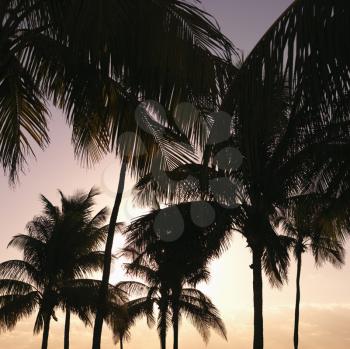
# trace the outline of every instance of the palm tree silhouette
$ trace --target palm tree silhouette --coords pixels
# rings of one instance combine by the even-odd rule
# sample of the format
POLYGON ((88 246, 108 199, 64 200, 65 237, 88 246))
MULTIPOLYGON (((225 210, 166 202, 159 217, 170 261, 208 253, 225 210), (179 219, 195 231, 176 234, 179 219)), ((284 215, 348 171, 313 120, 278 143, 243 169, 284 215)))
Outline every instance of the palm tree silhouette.
POLYGON ((95 271, 101 270, 103 263, 103 253, 98 249, 105 240, 106 236, 106 228, 104 224, 107 214, 106 208, 99 211, 96 215, 91 215, 95 202, 94 198, 99 193, 94 187, 87 194, 80 193, 68 198, 61 193, 61 208, 54 206, 46 197, 41 196, 43 207, 43 214, 30 221, 27 226, 27 234, 16 235, 9 244, 20 249, 23 253, 23 260, 10 260, 0 264, 1 286, 1 326, 10 329, 24 316, 29 316, 37 307, 39 308, 33 332, 38 332, 43 328, 42 349, 47 348, 51 317, 56 319, 55 308, 60 305, 66 312, 64 348, 69 349, 69 337, 70 315, 71 311, 75 312, 85 323, 89 323, 91 304, 89 304, 94 295, 96 304, 96 288, 101 284, 97 281, 83 278, 95 271))
MULTIPOLYGON (((193 288, 200 282, 209 280, 209 273, 207 266, 211 259, 220 255, 229 243, 231 229, 231 215, 232 209, 226 209, 214 202, 200 202, 196 201, 171 206, 164 208, 157 208, 133 221, 125 231, 126 237, 126 246, 123 253, 132 258, 133 262, 127 265, 127 270, 131 275, 144 277, 153 291, 152 281, 159 280, 157 301, 159 310, 158 327, 162 348, 166 347, 166 340, 168 309, 171 308, 171 317, 174 333, 174 348, 178 348, 178 328, 182 310, 192 319, 205 340, 207 333, 205 329, 211 326, 218 329, 214 316, 215 311, 208 306, 208 318, 196 323, 196 316, 202 314, 195 304, 187 304, 185 300, 191 300, 190 293, 200 296, 193 288), (215 219, 208 224, 203 224, 194 218, 194 213, 197 218, 201 218, 200 210, 204 208, 214 211, 215 219), (188 313, 192 306, 193 311, 198 313, 188 313), (157 273, 153 274, 156 268, 157 273), (144 270, 145 275, 141 275, 144 270)), ((200 307, 204 307, 204 303, 199 303, 200 307)))
MULTIPOLYGON (((252 268, 254 277, 253 287, 254 291, 255 329, 262 328, 262 270, 264 270, 273 286, 280 286, 287 277, 289 262, 288 248, 291 242, 289 238, 280 235, 274 228, 270 218, 277 206, 277 201, 270 205, 270 212, 265 211, 269 206, 268 201, 257 208, 252 199, 251 178, 244 178, 244 167, 246 158, 243 162, 243 169, 236 165, 240 163, 240 154, 233 149, 239 141, 238 134, 233 137, 230 133, 232 117, 219 114, 213 115, 213 123, 208 133, 207 142, 202 151, 203 155, 201 163, 189 163, 166 172, 166 176, 160 171, 154 171, 140 180, 135 187, 136 201, 143 205, 152 205, 154 200, 169 204, 180 203, 182 216, 186 217, 185 221, 188 228, 198 232, 198 227, 191 211, 191 206, 199 207, 198 212, 194 215, 206 219, 208 207, 213 209, 213 221, 209 224, 215 232, 211 234, 211 244, 212 252, 207 251, 209 258, 218 257, 227 246, 233 230, 242 234, 246 239, 253 256, 252 268), (227 223, 215 225, 221 221, 227 223), (201 200, 210 200, 207 202, 201 200)), ((275 117, 285 116, 288 107, 283 85, 276 84, 273 98, 275 103, 274 113, 275 117)), ((276 180, 271 187, 270 199, 275 195, 280 200, 288 194, 280 182, 276 180)), ((271 150, 269 145, 264 150, 262 142, 260 150, 260 163, 268 165, 271 150)), ((149 226, 144 220, 140 228, 145 240, 148 236, 144 229, 149 226)), ((267 178, 271 178, 278 169, 266 167, 264 171, 272 171, 267 178)), ((142 240, 140 232, 136 239, 142 240)), ((198 246, 193 248, 198 248, 202 242, 197 241, 198 246)), ((183 248, 188 249, 188 245, 183 248)))
POLYGON ((162 349, 166 349, 166 337, 170 321, 172 323, 174 338, 173 348, 178 349, 179 329, 179 323, 183 314, 190 319, 203 338, 206 343, 209 338, 209 331, 211 328, 215 330, 226 339, 226 330, 218 311, 210 299, 200 291, 194 288, 196 284, 202 281, 207 281, 209 277, 209 271, 204 265, 202 268, 190 267, 187 263, 180 264, 173 257, 175 251, 169 254, 170 251, 161 253, 157 253, 157 257, 147 257, 147 253, 141 253, 134 249, 126 247, 123 254, 132 258, 132 262, 124 264, 127 274, 144 279, 148 284, 143 284, 139 282, 124 282, 123 287, 131 293, 145 293, 146 296, 135 300, 136 304, 143 307, 143 315, 147 316, 148 323, 152 326, 153 320, 153 304, 157 305, 159 311, 158 314, 157 326, 162 349))
POLYGON ((329 205, 325 199, 320 195, 303 195, 293 199, 289 207, 285 209, 281 209, 279 214, 276 218, 276 223, 280 225, 288 236, 293 239, 293 253, 297 263, 296 288, 295 322, 294 327, 294 348, 297 349, 299 345, 299 327, 300 301, 301 295, 300 286, 300 282, 302 263, 302 254, 311 250, 317 266, 327 261, 340 268, 344 262, 344 248, 345 236, 343 231, 339 227, 334 220, 330 221, 328 215, 329 205))
MULTIPOLYGON (((224 37, 208 15, 190 3, 185 1, 167 2, 139 1, 131 3, 125 0, 117 5, 109 1, 100 7, 80 1, 56 4, 34 1, 31 7, 27 8, 20 2, 8 0, 1 9, 3 18, 9 17, 10 28, 5 39, 19 45, 5 46, 6 51, 26 73, 29 81, 37 91, 37 103, 33 103, 33 97, 28 104, 30 112, 23 116, 13 111, 13 104, 5 115, 7 124, 16 127, 1 135, 0 157, 4 168, 10 172, 11 179, 15 178, 19 166, 23 164, 25 151, 31 148, 24 131, 27 131, 42 148, 48 141, 46 126, 46 110, 41 105, 47 97, 66 112, 68 121, 73 127, 73 141, 76 147, 76 153, 88 161, 97 161, 106 151, 115 150, 122 160, 119 190, 124 187, 127 161, 134 172, 149 170, 156 153, 153 146, 155 140, 135 122, 134 113, 139 102, 150 98, 158 101, 171 111, 182 100, 198 101, 203 104, 216 102, 218 91, 216 78, 219 72, 226 70, 233 48, 232 44, 224 37), (140 148, 147 149, 147 156, 140 159, 140 148), (97 26, 102 30, 88 33, 87 29, 97 26), (33 121, 33 114, 41 116, 39 122, 33 121), (180 60, 183 68, 180 74, 177 68, 180 60), (21 37, 23 26, 29 34, 21 37), (18 61, 22 54, 30 59, 18 61), (77 14, 81 19, 78 26, 76 20, 77 14), (40 135, 34 125, 40 125, 40 135), (173 55, 174 48, 179 55, 173 55), (204 78, 202 71, 207 71, 204 78), (134 135, 141 135, 142 140, 134 135), (24 130, 22 126, 25 117, 24 130)), ((107 294, 113 236, 122 195, 117 195, 112 213, 106 249, 101 292, 101 308, 97 310, 93 348, 99 349, 105 308, 104 303, 107 294)), ((13 100, 14 94, 9 95, 5 88, 6 98, 13 100)))
MULTIPOLYGON (((349 134, 348 129, 345 125, 349 117, 349 75, 350 65, 348 44, 344 45, 339 41, 334 44, 333 38, 349 29, 349 21, 346 21, 350 13, 349 3, 342 1, 334 1, 298 0, 293 2, 268 30, 242 64, 230 85, 229 91, 223 101, 222 109, 233 115, 233 125, 237 146, 245 157, 242 169, 242 179, 246 181, 249 198, 254 211, 255 234, 258 239, 268 229, 268 221, 276 206, 291 194, 299 193, 313 182, 307 174, 310 170, 322 168, 327 162, 318 163, 315 154, 330 146, 346 140, 349 134), (276 98, 276 86, 285 86, 285 94, 288 98, 276 98), (325 35, 320 38, 317 33, 322 30, 325 35), (348 85, 343 89, 343 83, 348 85)), ((253 267, 255 307, 254 349, 263 349, 263 334, 261 264, 262 252, 258 245, 251 244, 253 252, 253 267)))
MULTIPOLYGON (((92 211, 95 204, 94 198, 100 193, 93 187, 87 194, 83 193, 78 193, 72 197, 68 198, 61 192, 61 216, 59 226, 57 229, 61 230, 61 236, 58 241, 62 246, 56 245, 54 249, 64 251, 61 256, 62 259, 57 261, 62 270, 62 280, 72 280, 85 277, 93 272, 102 270, 104 256, 100 249, 102 248, 106 238, 107 227, 104 224, 106 220, 108 212, 106 207, 99 211, 96 215, 92 216, 92 211)), ((70 306, 67 303, 66 310, 64 345, 65 349, 69 349, 70 306)), ((58 213, 50 202, 46 201, 45 211, 52 211, 53 217, 58 213)), ((44 202, 47 199, 43 198, 44 202)))

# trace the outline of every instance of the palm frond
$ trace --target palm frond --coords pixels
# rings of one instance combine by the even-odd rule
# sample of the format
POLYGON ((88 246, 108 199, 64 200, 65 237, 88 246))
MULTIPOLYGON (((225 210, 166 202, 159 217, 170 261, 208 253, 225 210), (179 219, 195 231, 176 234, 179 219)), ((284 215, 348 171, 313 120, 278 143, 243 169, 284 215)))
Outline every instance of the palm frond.
POLYGON ((181 297, 179 303, 180 309, 184 312, 185 316, 189 318, 200 334, 206 343, 209 341, 209 331, 211 328, 226 339, 227 335, 226 330, 224 324, 221 319, 218 311, 211 301, 203 293, 198 290, 188 289, 183 290, 184 293, 181 297))
MULTIPOLYGON (((24 169, 28 155, 34 155, 33 143, 43 149, 49 144, 47 121, 49 114, 45 101, 38 87, 28 72, 21 64, 16 56, 10 51, 4 53, 7 57, 5 65, 1 66, 0 87, 0 162, 6 174, 9 174, 10 180, 14 181, 18 179, 18 173, 24 169)), ((2 45, 2 49, 13 44, 14 37, 6 40, 2 45)))
POLYGON ((133 295, 138 294, 136 295, 141 295, 145 293, 147 294, 149 289, 150 288, 146 285, 140 282, 134 281, 122 281, 117 284, 117 287, 123 290, 129 294, 129 295, 133 295))
POLYGON ((272 286, 278 287, 282 286, 283 282, 287 280, 288 274, 288 268, 290 263, 289 252, 290 247, 293 246, 294 240, 288 237, 284 236, 279 236, 277 235, 267 240, 265 244, 265 250, 262 258, 264 271, 268 278, 272 286))
POLYGON ((6 295, 0 296, 0 330, 11 330, 16 326, 17 322, 24 318, 29 317, 33 312, 37 306, 40 298, 37 291, 32 291, 23 295, 6 295))
POLYGON ((10 279, 0 279, 0 295, 22 295, 27 294, 33 291, 33 286, 30 284, 22 281, 10 279))
POLYGON ((21 260, 11 260, 0 263, 0 277, 2 278, 9 279, 31 283, 32 282, 37 285, 40 285, 42 281, 39 274, 38 270, 34 268, 31 264, 25 261, 21 260))

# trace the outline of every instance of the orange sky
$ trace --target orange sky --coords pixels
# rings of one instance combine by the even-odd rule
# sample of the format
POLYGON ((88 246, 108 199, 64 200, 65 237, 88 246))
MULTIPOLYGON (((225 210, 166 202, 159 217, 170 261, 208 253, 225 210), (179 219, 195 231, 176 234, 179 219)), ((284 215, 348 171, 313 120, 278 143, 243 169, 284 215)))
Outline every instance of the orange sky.
MULTIPOLYGON (((61 114, 58 110, 52 109, 53 115, 50 127, 52 139, 50 147, 46 152, 38 154, 37 161, 30 161, 30 170, 26 176, 21 176, 20 185, 10 189, 6 177, 0 177, 0 220, 1 224, 0 261, 19 256, 14 250, 7 250, 6 246, 12 236, 24 232, 24 226, 34 215, 40 212, 39 192, 58 203, 57 187, 67 194, 73 193, 77 189, 87 189, 96 184, 104 192, 99 198, 99 206, 112 206, 117 180, 118 164, 112 155, 108 157, 93 169, 84 169, 74 160, 69 138, 69 130, 64 124, 61 114)), ((306 349, 350 348, 350 332, 348 328, 350 323, 350 266, 346 266, 340 271, 327 265, 321 269, 314 269, 311 257, 306 257, 302 273, 301 348, 306 349)), ((201 289, 209 295, 220 310, 228 330, 229 342, 213 335, 207 347, 211 349, 226 349, 230 348, 247 349, 252 347, 252 278, 249 266, 251 262, 249 252, 239 235, 235 235, 231 249, 225 253, 223 257, 212 265, 212 281, 207 285, 202 285, 201 289)), ((237 46, 248 52, 259 37, 290 2, 290 0, 205 0, 204 4, 206 9, 215 15, 223 30, 237 46)), ((267 349, 292 348, 295 267, 291 266, 289 284, 280 290, 272 289, 265 283, 264 298, 265 340, 267 349)), ((25 349, 38 349, 41 338, 32 336, 33 318, 20 323, 14 331, 0 334, 0 348, 25 349)), ((159 347, 155 329, 149 330, 142 321, 134 328, 132 341, 125 346, 129 349, 151 349, 159 347)), ((204 344, 191 325, 184 321, 180 330, 180 345, 181 349, 205 348, 204 344)), ((72 325, 72 348, 86 349, 91 347, 91 329, 86 329, 75 319, 72 325)), ((63 316, 59 313, 59 321, 52 323, 49 346, 52 349, 63 347, 63 316)), ((120 221, 126 221, 142 212, 132 205, 130 191, 123 199, 120 221)), ((123 277, 119 263, 113 266, 112 281, 118 281, 123 277)), ((103 349, 114 347, 108 330, 104 332, 103 349)), ((117 239, 115 250, 123 243, 117 239)), ((127 186, 131 189, 131 180, 127 186)))

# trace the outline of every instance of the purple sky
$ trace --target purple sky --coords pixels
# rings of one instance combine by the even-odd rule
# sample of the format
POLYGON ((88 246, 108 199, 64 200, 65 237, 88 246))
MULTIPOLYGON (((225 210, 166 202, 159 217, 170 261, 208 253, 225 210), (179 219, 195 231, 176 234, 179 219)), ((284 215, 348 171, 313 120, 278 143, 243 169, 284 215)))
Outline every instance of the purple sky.
POLYGON ((292 2, 291 0, 203 0, 202 2, 204 9, 215 17, 219 23, 223 33, 225 33, 239 49, 243 50, 245 57, 248 54, 262 36, 273 23, 292 2))

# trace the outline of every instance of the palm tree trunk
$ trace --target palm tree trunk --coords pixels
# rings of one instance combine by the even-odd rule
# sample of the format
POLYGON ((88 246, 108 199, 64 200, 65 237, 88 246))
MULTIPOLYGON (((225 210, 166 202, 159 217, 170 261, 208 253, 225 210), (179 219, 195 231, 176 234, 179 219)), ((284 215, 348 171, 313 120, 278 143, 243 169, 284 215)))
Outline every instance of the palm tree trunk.
POLYGON ((64 334, 64 349, 69 349, 69 341, 70 323, 70 309, 68 306, 66 309, 65 325, 64 334))
POLYGON ((296 349, 298 348, 299 340, 299 324, 300 304, 300 299, 301 297, 300 286, 301 269, 302 265, 302 254, 298 252, 297 259, 297 266, 296 287, 296 299, 295 312, 294 333, 294 348, 296 349))
POLYGON ((49 334, 50 324, 51 316, 49 315, 45 315, 44 324, 43 332, 42 343, 41 349, 47 349, 48 347, 48 342, 49 334))
POLYGON ((179 315, 178 310, 175 310, 173 317, 173 342, 173 349, 178 349, 179 337, 179 315))
POLYGON ((172 310, 173 314, 172 318, 173 328, 173 349, 178 349, 179 341, 179 305, 180 291, 177 289, 173 289, 172 302, 172 310))
POLYGON ((122 198, 125 184, 127 165, 127 163, 123 160, 120 172, 119 179, 118 189, 113 208, 110 219, 106 244, 104 258, 104 264, 102 280, 99 292, 99 301, 97 309, 94 327, 93 340, 92 349, 100 349, 100 346, 105 309, 106 300, 107 296, 112 256, 112 249, 117 219, 122 198))
POLYGON ((262 265, 261 261, 262 257, 262 249, 258 247, 252 249, 253 255, 253 287, 254 309, 254 336, 253 349, 263 349, 264 344, 263 337, 263 294, 262 271, 262 265))
POLYGON ((167 324, 167 313, 168 309, 167 308, 168 304, 167 293, 164 289, 160 291, 161 299, 160 297, 159 310, 160 322, 159 329, 160 341, 161 349, 166 349, 166 344, 167 324))
POLYGON ((160 327, 161 325, 160 332, 160 339, 161 349, 166 349, 166 315, 162 315, 164 314, 160 315, 162 316, 161 322, 160 327))

